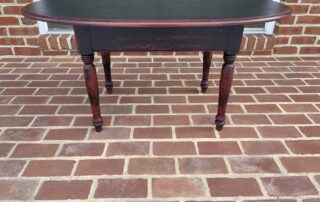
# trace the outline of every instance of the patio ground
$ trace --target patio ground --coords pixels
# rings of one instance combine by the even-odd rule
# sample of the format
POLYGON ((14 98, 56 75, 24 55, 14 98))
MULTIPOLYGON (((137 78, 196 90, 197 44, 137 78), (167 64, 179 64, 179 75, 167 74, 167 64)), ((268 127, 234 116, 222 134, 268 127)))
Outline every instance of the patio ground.
POLYGON ((115 87, 113 95, 107 95, 103 85, 103 73, 99 57, 96 62, 100 80, 101 96, 101 105, 105 127, 101 133, 93 132, 91 125, 90 110, 84 84, 80 59, 76 57, 30 57, 0 58, 0 200, 56 200, 68 199, 92 201, 225 201, 298 202, 320 202, 320 57, 240 57, 236 62, 235 78, 228 110, 228 122, 222 132, 215 131, 213 127, 217 99, 218 83, 222 62, 221 57, 215 56, 211 72, 211 84, 207 94, 200 94, 199 89, 201 74, 201 55, 197 53, 164 53, 117 53, 112 56, 113 65, 112 69, 115 87))

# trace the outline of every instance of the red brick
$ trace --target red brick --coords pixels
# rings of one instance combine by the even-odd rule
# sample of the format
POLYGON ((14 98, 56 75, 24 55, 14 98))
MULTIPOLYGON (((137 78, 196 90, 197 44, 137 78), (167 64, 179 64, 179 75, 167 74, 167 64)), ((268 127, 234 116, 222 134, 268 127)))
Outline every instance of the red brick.
POLYGON ((169 104, 174 103, 186 103, 186 100, 184 96, 154 96, 153 98, 155 103, 171 103, 169 104))
POLYGON ((19 113, 19 114, 26 115, 32 115, 30 114, 39 115, 45 115, 54 114, 56 111, 58 107, 59 106, 25 106, 19 113))
POLYGON ((320 140, 298 140, 296 141, 286 141, 287 146, 288 146, 293 153, 298 154, 319 154, 320 152, 320 140))
POLYGON ((265 200, 245 200, 242 202, 297 202, 296 200, 292 199, 272 199, 268 200, 269 199, 265 200))
POLYGON ((320 52, 319 47, 301 47, 300 50, 300 52, 298 53, 303 54, 319 54, 320 52))
POLYGON ((304 135, 308 137, 320 137, 320 133, 319 132, 320 130, 320 126, 307 126, 303 127, 299 127, 299 128, 304 135))
POLYGON ((258 157, 232 157, 234 158, 229 158, 229 162, 234 173, 280 173, 280 171, 276 163, 272 158, 258 157))
POLYGON ((285 110, 283 111, 290 112, 317 112, 318 110, 311 104, 280 104, 281 108, 285 110))
POLYGON ((296 102, 316 102, 320 101, 320 96, 316 94, 305 94, 301 95, 290 95, 291 98, 296 102))
POLYGON ((262 194, 260 190, 259 186, 257 182, 254 178, 209 178, 207 180, 209 187, 211 195, 211 196, 216 197, 222 197, 229 196, 227 197, 235 196, 239 197, 240 196, 261 196, 262 194))
POLYGON ((197 197, 204 196, 205 194, 204 189, 204 185, 201 179, 199 178, 154 178, 156 179, 152 179, 152 196, 155 197, 160 198, 181 197, 197 197))
POLYGON ((261 179, 264 186, 270 196, 301 196, 318 194, 318 193, 314 186, 308 177, 301 176, 289 176, 287 177, 265 177, 261 179))
POLYGON ((128 169, 128 173, 131 174, 136 175, 153 174, 162 175, 175 174, 175 163, 174 159, 168 158, 131 158, 129 162, 128 169))
POLYGON ((143 198, 147 197, 148 188, 146 179, 101 179, 99 180, 98 181, 98 185, 95 193, 94 198, 143 198))
POLYGON ((317 6, 315 5, 311 7, 310 12, 312 14, 319 14, 320 12, 320 6, 319 5, 317 6))
POLYGON ((24 45, 24 43, 23 39, 19 38, 12 38, 6 37, 8 38, 0 38, 0 44, 3 45, 24 45))
POLYGON ((133 132, 133 138, 140 139, 154 139, 171 138, 172 136, 172 132, 170 127, 166 127, 162 128, 158 127, 153 127, 151 128, 135 128, 133 132))
POLYGON ((125 128, 117 127, 115 128, 109 127, 105 128, 103 128, 103 130, 99 133, 95 132, 94 130, 90 132, 89 137, 89 139, 124 139, 128 139, 130 135, 130 128, 125 128))
POLYGON ((257 94, 266 93, 264 89, 261 87, 236 87, 234 88, 237 94, 257 94))
POLYGON ((246 105, 244 106, 247 111, 247 112, 252 113, 270 113, 281 112, 280 108, 277 105, 273 104, 256 104, 254 105, 246 105))
POLYGON ((107 150, 107 156, 122 155, 145 155, 149 154, 149 143, 147 142, 115 142, 113 143, 109 143, 107 150))
POLYGON ((31 201, 34 193, 35 192, 38 185, 38 182, 33 180, 19 180, 16 179, 12 180, 0 180, 0 188, 1 186, 0 195, 0 200, 8 201, 9 200, 26 200, 31 201))
POLYGON ((315 27, 309 26, 307 27, 306 28, 304 34, 309 34, 320 35, 320 27, 315 27))
POLYGON ((33 94, 36 89, 32 88, 9 88, 11 89, 7 89, 1 93, 3 94, 1 95, 16 95, 14 96, 19 95, 29 95, 33 94))
POLYGON ((5 14, 19 15, 21 14, 21 10, 22 6, 7 6, 3 8, 4 15, 5 14))
MULTIPOLYGON (((0 176, 3 177, 17 177, 24 167, 25 163, 26 163, 25 161, 13 160, 4 160, 0 161, 0 176)), ((1 194, 1 190, 0 192, 1 194)), ((0 197, 1 199, 1 195, 0 197)))
POLYGON ((258 136, 254 129, 255 128, 245 127, 226 127, 221 131, 219 131, 219 134, 220 138, 257 138, 258 136))
POLYGON ((308 114, 309 118, 311 119, 316 123, 320 123, 320 114, 308 114))
POLYGON ((135 110, 136 114, 152 114, 165 113, 169 113, 169 109, 168 105, 137 105, 135 110))
POLYGON ((15 47, 14 50, 15 54, 18 55, 29 55, 31 56, 36 55, 40 55, 40 50, 38 48, 24 47, 15 47))
POLYGON ((55 200, 74 199, 87 199, 90 192, 91 184, 92 184, 92 180, 70 180, 68 181, 45 181, 40 188, 40 189, 36 197, 37 200, 55 200))
POLYGON ((73 166, 76 162, 72 160, 31 160, 24 171, 23 176, 29 176, 27 177, 36 176, 69 176, 71 173, 73 166))
POLYGON ((15 17, 9 17, 3 16, 1 17, 0 18, 0 26, 16 25, 19 25, 19 22, 17 18, 15 17))
POLYGON ((265 127, 258 127, 258 130, 262 137, 267 138, 292 138, 301 137, 301 135, 300 133, 295 127, 291 126, 267 126, 265 127))
POLYGON ((320 198, 312 198, 310 199, 304 199, 303 202, 320 202, 320 198))
POLYGON ((233 115, 232 118, 235 124, 244 124, 248 125, 255 124, 253 125, 264 124, 270 124, 270 122, 265 115, 233 115))
POLYGON ((165 155, 187 155, 196 154, 196 152, 195 147, 193 142, 154 142, 153 145, 153 154, 162 156, 165 155))
POLYGON ((6 157, 8 155, 12 148, 13 148, 14 144, 4 143, 0 143, 0 157, 6 157))
POLYGON ((304 156, 306 157, 284 157, 280 159, 283 165, 289 173, 315 173, 320 172, 320 158, 318 157, 308 157, 304 156))
POLYGON ((302 27, 294 26, 296 27, 277 27, 276 30, 276 34, 279 35, 297 35, 302 33, 302 27))
POLYGON ((77 169, 74 175, 119 175, 123 174, 124 164, 124 160, 122 159, 92 159, 88 160, 80 160, 77 169))
POLYGON ((275 47, 274 52, 276 54, 296 54, 298 49, 296 48, 298 47, 292 46, 282 46, 280 47, 275 47))
POLYGON ((295 23, 300 24, 319 24, 320 22, 320 16, 313 16, 309 15, 311 16, 299 16, 297 22, 295 23))
POLYGON ((73 117, 66 116, 54 117, 56 116, 49 117, 51 116, 39 116, 41 117, 37 117, 33 123, 32 126, 66 126, 70 125, 71 121, 72 121, 73 117))
POLYGON ((149 97, 133 96, 135 97, 129 96, 122 96, 120 99, 120 103, 151 103, 151 98, 149 97))
POLYGON ((175 129, 177 139, 178 138, 211 138, 215 137, 214 131, 212 127, 179 127, 175 129))
POLYGON ((143 126, 150 125, 151 123, 151 117, 149 116, 116 116, 114 121, 114 125, 135 126, 143 126))
POLYGON ((47 134, 45 138, 47 140, 81 140, 85 138, 87 131, 87 129, 51 129, 47 134))
POLYGON ((178 158, 180 173, 185 174, 213 174, 224 173, 228 173, 228 171, 225 162, 222 158, 180 158, 179 160, 178 158))
POLYGON ((311 122, 309 120, 305 115, 299 114, 288 114, 284 115, 282 114, 278 114, 276 115, 269 115, 271 119, 272 119, 275 124, 310 124, 311 122))
POLYGON ((152 118, 154 118, 154 125, 188 125, 190 124, 189 119, 190 118, 186 115, 156 115, 152 118))
POLYGON ((292 10, 293 14, 304 14, 308 12, 309 6, 310 5, 290 5, 290 6, 292 10))
POLYGON ((34 158, 39 157, 53 157, 55 154, 58 148, 58 145, 56 144, 18 144, 13 153, 11 156, 11 157, 20 158, 30 157, 34 158))
POLYGON ((172 112, 175 113, 204 113, 205 111, 204 106, 202 105, 172 105, 171 108, 172 108, 172 112))
POLYGON ((64 144, 60 153, 59 156, 100 156, 102 153, 104 149, 105 145, 104 143, 67 143, 69 144, 64 144))
POLYGON ((286 149, 283 144, 279 141, 247 141, 245 142, 241 142, 245 154, 252 155, 267 155, 280 154, 284 154, 288 153, 286 149))
POLYGON ((199 154, 204 155, 230 155, 241 154, 241 152, 239 146, 237 142, 233 142, 230 141, 226 142, 199 142, 197 143, 199 151, 199 154))
POLYGON ((5 141, 37 141, 41 139, 42 138, 45 131, 44 129, 8 129, 0 136, 0 140, 5 141))
POLYGON ((316 38, 314 37, 302 36, 298 36, 300 37, 292 37, 292 39, 291 43, 294 44, 314 44, 316 40, 316 38))

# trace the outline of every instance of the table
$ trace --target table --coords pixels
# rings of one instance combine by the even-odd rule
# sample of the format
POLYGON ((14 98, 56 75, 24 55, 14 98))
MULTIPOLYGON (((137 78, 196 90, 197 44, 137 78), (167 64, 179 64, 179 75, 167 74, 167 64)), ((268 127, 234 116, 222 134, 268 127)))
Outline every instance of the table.
POLYGON ((276 20, 290 15, 291 11, 289 7, 271 0, 42 0, 23 7, 22 14, 27 17, 35 20, 73 25, 75 35, 78 47, 84 66, 85 81, 93 116, 93 124, 97 132, 101 132, 103 123, 100 111, 98 86, 96 70, 93 63, 95 51, 101 52, 105 76, 107 92, 112 94, 112 79, 110 65, 110 51, 203 51, 203 72, 201 84, 201 90, 204 94, 208 86, 208 78, 213 50, 222 50, 224 62, 221 72, 219 91, 218 109, 215 122, 217 130, 222 130, 225 120, 225 115, 233 77, 234 63, 238 54, 243 33, 244 25, 276 20))

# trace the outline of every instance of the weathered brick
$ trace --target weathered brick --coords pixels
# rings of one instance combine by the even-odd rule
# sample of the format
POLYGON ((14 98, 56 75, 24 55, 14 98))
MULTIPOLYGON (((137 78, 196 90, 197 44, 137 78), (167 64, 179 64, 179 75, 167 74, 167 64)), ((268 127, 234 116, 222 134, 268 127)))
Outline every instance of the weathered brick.
POLYGON ((36 141, 40 140, 43 136, 45 131, 44 129, 36 129, 32 128, 34 129, 9 129, 5 130, 1 136, 0 135, 0 140, 5 141, 36 141))
MULTIPOLYGON (((3 177, 15 177, 19 175, 19 174, 22 170, 26 162, 25 161, 15 160, 1 160, 0 163, 0 176, 3 177)), ((1 199, 1 195, 0 197, 1 199)))
POLYGON ((155 197, 165 198, 174 197, 200 197, 205 195, 204 190, 204 185, 201 179, 197 178, 154 178, 156 179, 152 179, 152 196, 155 197))
POLYGON ((89 194, 92 182, 92 180, 76 180, 60 181, 54 180, 56 181, 45 181, 40 188, 40 189, 36 197, 37 200, 58 200, 77 199, 87 199, 87 198, 89 194))
POLYGON ((277 165, 273 159, 272 158, 258 157, 233 157, 228 159, 230 163, 232 171, 236 173, 280 173, 280 171, 277 165))
POLYGON ((100 156, 102 153, 104 149, 105 145, 104 143, 66 143, 68 144, 64 144, 61 151, 59 155, 62 156, 100 156))
POLYGON ((147 142, 114 142, 116 143, 111 143, 108 145, 107 152, 107 156, 122 155, 145 155, 149 154, 149 143, 147 142))
POLYGON ((94 198, 143 198, 147 197, 148 186, 147 185, 147 180, 145 179, 101 179, 99 180, 98 181, 98 185, 95 193, 94 198))
POLYGON ((175 174, 175 164, 174 159, 168 158, 131 158, 129 162, 128 169, 128 173, 131 174, 136 175, 155 174, 160 175, 175 174))
POLYGON ((289 176, 287 177, 264 177, 261 179, 264 186, 270 196, 298 196, 313 195, 318 194, 318 192, 308 177, 302 176, 289 176))
POLYGON ((252 155, 265 155, 280 154, 284 154, 288 153, 286 149, 283 144, 279 141, 245 141, 241 143, 244 150, 245 154, 252 155))
POLYGON ((37 181, 31 180, 0 180, 0 188, 1 186, 0 193, 0 200, 6 200, 4 201, 11 200, 32 200, 33 195, 36 190, 38 183, 37 181))
POLYGON ((228 173, 225 162, 222 158, 180 158, 179 160, 178 158, 180 172, 183 174, 203 174, 224 173, 228 173))

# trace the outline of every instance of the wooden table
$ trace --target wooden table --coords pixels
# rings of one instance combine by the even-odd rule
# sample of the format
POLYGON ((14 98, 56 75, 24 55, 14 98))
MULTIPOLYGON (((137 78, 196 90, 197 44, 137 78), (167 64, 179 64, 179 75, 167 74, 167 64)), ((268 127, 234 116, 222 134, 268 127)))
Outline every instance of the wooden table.
POLYGON ((201 84, 201 89, 204 94, 208 86, 208 78, 212 56, 212 50, 224 50, 224 62, 221 73, 219 92, 218 111, 215 122, 217 130, 221 130, 225 122, 225 114, 233 77, 234 63, 239 52, 244 26, 248 24, 271 21, 290 15, 291 11, 287 6, 268 0, 43 0, 25 6, 22 10, 23 15, 35 20, 73 25, 74 30, 80 54, 84 64, 85 81, 91 105, 93 117, 93 124, 97 132, 102 130, 103 121, 100 113, 98 83, 94 63, 94 51, 100 51, 102 58, 105 74, 106 86, 108 93, 112 93, 112 82, 110 66, 110 51, 160 51, 164 50, 175 51, 203 51, 203 74, 201 84))

